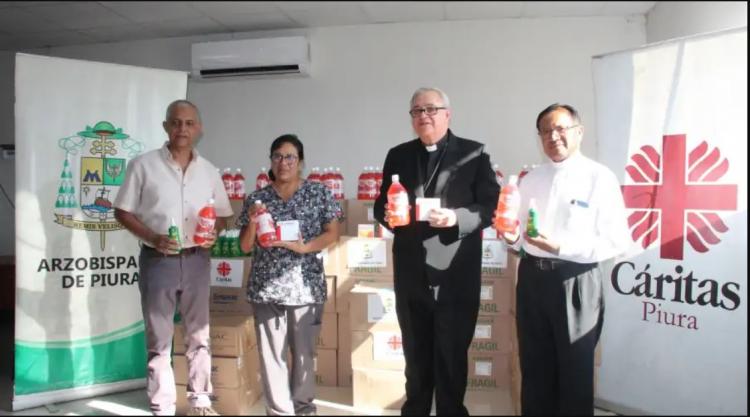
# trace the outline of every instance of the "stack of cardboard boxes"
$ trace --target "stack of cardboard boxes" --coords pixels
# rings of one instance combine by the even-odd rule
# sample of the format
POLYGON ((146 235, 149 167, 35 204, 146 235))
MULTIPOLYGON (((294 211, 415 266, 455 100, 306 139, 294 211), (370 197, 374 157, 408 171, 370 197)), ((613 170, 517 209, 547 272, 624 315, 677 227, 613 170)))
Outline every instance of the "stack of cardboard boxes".
POLYGON ((508 269, 507 249, 504 242, 498 238, 496 231, 489 227, 482 231, 482 269, 479 313, 473 339, 469 351, 469 375, 467 383, 467 391, 490 391, 500 389, 507 390, 510 386, 510 370, 512 303, 514 289, 512 277, 508 269))
MULTIPOLYGON (((211 379, 213 387, 213 408, 221 414, 232 415, 247 414, 262 392, 259 370, 258 352, 252 318, 245 316, 212 314, 210 324, 211 368, 211 379)), ((189 407, 186 395, 188 376, 188 368, 184 342, 185 330, 182 324, 178 324, 175 328, 173 365, 177 389, 177 414, 185 414, 189 407)))
MULTIPOLYGON (((339 341, 338 348, 339 386, 352 386, 353 405, 359 409, 379 410, 400 408, 405 398, 404 358, 401 343, 401 334, 395 312, 395 298, 393 289, 392 239, 342 236, 334 250, 338 258, 336 308, 339 314, 339 341)), ((473 391, 507 390, 510 385, 510 368, 513 280, 507 268, 507 252, 504 244, 490 228, 483 232, 482 283, 479 317, 469 354, 469 377, 467 389, 473 391)), ((373 225, 372 202, 349 200, 347 206, 347 229, 350 233, 363 230, 362 225, 373 225)), ((380 225, 375 225, 375 236, 379 235, 380 225)))

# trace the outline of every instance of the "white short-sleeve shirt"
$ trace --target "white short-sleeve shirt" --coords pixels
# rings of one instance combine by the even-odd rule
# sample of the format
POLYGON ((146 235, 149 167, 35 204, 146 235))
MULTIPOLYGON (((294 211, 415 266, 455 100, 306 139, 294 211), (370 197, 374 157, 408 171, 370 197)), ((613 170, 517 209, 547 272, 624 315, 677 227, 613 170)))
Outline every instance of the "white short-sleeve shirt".
POLYGON ((228 217, 234 214, 220 175, 214 165, 193 150, 192 158, 184 173, 181 166, 173 159, 166 142, 161 148, 144 153, 131 160, 128 165, 124 181, 115 199, 114 207, 132 213, 145 225, 157 234, 167 234, 172 218, 179 228, 183 247, 196 246, 193 239, 199 212, 208 202, 209 198, 214 198, 217 217, 228 217))

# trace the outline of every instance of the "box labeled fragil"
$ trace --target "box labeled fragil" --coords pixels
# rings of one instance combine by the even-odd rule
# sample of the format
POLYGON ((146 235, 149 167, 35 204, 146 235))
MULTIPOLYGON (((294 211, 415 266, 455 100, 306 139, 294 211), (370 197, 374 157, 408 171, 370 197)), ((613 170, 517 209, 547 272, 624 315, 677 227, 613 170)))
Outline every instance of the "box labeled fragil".
POLYGON ((512 349, 512 324, 514 317, 507 314, 496 316, 479 316, 475 328, 474 336, 470 345, 469 352, 484 353, 509 353, 512 349))
POLYGON ((327 275, 325 276, 327 291, 327 299, 324 305, 324 312, 336 313, 336 276, 327 275))
POLYGON ((491 315, 510 314, 514 295, 515 288, 513 284, 513 280, 503 276, 503 277, 494 278, 482 277, 481 282, 479 315, 491 315))
POLYGON ((468 357, 469 367, 468 371, 467 390, 472 391, 485 390, 507 389, 510 385, 510 353, 479 353, 469 352, 468 357))
POLYGON ((500 275, 503 269, 507 267, 507 247, 504 241, 500 240, 484 239, 482 242, 482 275, 500 275))
POLYGON ((352 364, 351 360, 352 352, 352 344, 351 339, 352 335, 350 329, 350 321, 347 313, 338 317, 338 343, 337 366, 338 376, 337 380, 338 386, 343 386, 350 387, 352 383, 352 364))
POLYGON ((337 386, 337 350, 333 349, 317 349, 316 355, 314 359, 314 368, 316 384, 320 386, 337 386))
POLYGON ((324 312, 322 316, 322 322, 316 345, 318 349, 336 349, 338 341, 337 330, 338 332, 337 313, 328 313, 324 312))

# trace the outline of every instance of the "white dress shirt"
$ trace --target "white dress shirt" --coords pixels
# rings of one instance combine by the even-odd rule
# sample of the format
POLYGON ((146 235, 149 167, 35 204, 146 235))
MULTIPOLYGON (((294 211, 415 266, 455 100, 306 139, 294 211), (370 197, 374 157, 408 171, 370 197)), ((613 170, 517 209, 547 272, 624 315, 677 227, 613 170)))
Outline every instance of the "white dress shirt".
POLYGON ((519 187, 522 202, 519 217, 521 224, 521 239, 513 245, 517 250, 521 245, 526 253, 539 257, 556 258, 581 263, 590 263, 599 262, 616 256, 625 252, 631 241, 623 199, 620 189, 620 185, 615 176, 607 167, 584 156, 580 152, 576 152, 561 162, 549 162, 541 165, 524 176, 519 187), (523 238, 526 225, 530 198, 535 198, 538 211, 538 230, 552 241, 560 245, 559 255, 555 255, 530 244, 523 238))
POLYGON ((198 213, 213 196, 215 201, 214 205, 217 217, 230 217, 233 212, 222 180, 214 165, 193 150, 191 160, 183 174, 180 164, 174 160, 165 142, 162 148, 146 152, 129 161, 125 178, 114 202, 114 207, 132 213, 145 225, 157 234, 166 234, 173 218, 180 231, 183 248, 195 246, 193 238, 198 218, 198 213))

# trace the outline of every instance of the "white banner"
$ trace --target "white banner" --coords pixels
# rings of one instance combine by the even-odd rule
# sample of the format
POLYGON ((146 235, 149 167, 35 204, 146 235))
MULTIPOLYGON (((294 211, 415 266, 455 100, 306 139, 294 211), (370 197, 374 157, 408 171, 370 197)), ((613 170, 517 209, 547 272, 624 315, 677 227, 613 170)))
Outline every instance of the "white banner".
POLYGON ((607 281, 605 323, 602 338, 602 362, 596 402, 623 413, 676 414, 747 414, 747 28, 682 39, 594 58, 593 69, 596 92, 598 159, 620 176, 633 243, 627 256, 615 262, 607 281))
POLYGON ((98 385, 132 387, 135 380, 144 381, 146 356, 144 330, 138 290, 138 247, 136 239, 115 221, 112 203, 122 182, 128 161, 140 153, 160 146, 167 137, 161 126, 167 106, 171 101, 186 97, 187 75, 181 72, 18 54, 16 60, 16 241, 17 285, 16 296, 14 409, 81 397, 98 385))

